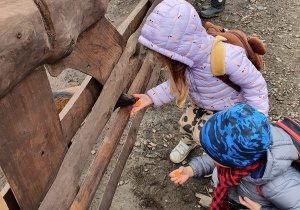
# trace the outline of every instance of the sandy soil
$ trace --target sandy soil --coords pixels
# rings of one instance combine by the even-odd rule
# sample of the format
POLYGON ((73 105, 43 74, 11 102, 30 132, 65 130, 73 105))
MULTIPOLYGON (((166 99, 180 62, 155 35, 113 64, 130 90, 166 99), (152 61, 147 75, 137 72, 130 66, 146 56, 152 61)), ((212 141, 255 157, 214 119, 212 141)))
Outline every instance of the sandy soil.
MULTIPOLYGON (((184 110, 177 107, 173 102, 157 109, 149 107, 141 124, 136 143, 124 170, 111 207, 112 210, 138 210, 145 209, 152 210, 175 209, 202 209, 194 193, 200 193, 211 196, 214 191, 210 178, 197 180, 191 179, 183 185, 174 185, 168 178, 168 173, 182 165, 186 165, 192 157, 202 154, 201 148, 197 147, 182 164, 173 164, 169 159, 169 153, 176 145, 180 139, 178 125, 178 121, 184 110)), ((300 4, 298 0, 279 1, 261 0, 228 0, 223 16, 211 19, 209 21, 217 25, 221 25, 229 29, 241 29, 249 36, 257 35, 263 40, 268 52, 263 58, 264 64, 262 71, 268 85, 270 105, 269 122, 277 121, 285 116, 289 116, 300 122, 300 69, 299 65, 300 55, 299 51, 300 45, 300 16, 300 4)), ((111 0, 106 16, 115 26, 119 25, 137 4, 139 0, 111 0)), ((49 77, 53 91, 81 84, 85 75, 72 69, 68 69, 56 78, 49 77)), ((101 198, 108 175, 105 175, 104 179, 90 208, 92 210, 97 209, 101 198)), ((209 5, 209 0, 188 0, 200 11, 202 5, 209 5)), ((100 139, 95 146, 96 152, 100 144, 100 139)), ((122 140, 117 150, 122 146, 122 140)), ((1 185, 5 182, 2 178, 1 185)), ((108 171, 112 170, 110 165, 108 171)), ((207 21, 203 19, 203 24, 207 21)), ((117 157, 113 157, 114 162, 117 157)))
MULTIPOLYGON (((111 207, 112 210, 143 209, 155 210, 170 209, 202 209, 194 193, 201 193, 210 196, 214 193, 210 178, 198 180, 192 178, 182 186, 172 184, 168 177, 169 172, 181 166, 181 164, 173 164, 169 159, 169 153, 176 145, 180 139, 177 120, 178 121, 183 111, 172 103, 156 109, 149 107, 141 125, 136 144, 124 170, 111 207), (150 143, 158 144, 154 147, 149 147, 150 143)), ((249 36, 258 36, 263 40, 268 52, 263 58, 265 67, 261 70, 268 84, 270 106, 269 121, 274 122, 287 115, 300 122, 300 69, 299 65, 300 29, 299 17, 300 11, 300 4, 298 0, 280 1, 276 0, 272 1, 264 0, 259 1, 253 0, 229 0, 226 4, 226 8, 223 16, 208 20, 202 19, 203 23, 208 21, 229 29, 239 29, 243 31, 249 36)), ((116 14, 114 10, 108 10, 115 16, 110 19, 114 19, 128 9, 125 7, 134 3, 119 1, 119 5, 112 1, 112 9, 117 7, 120 12, 116 14)), ((199 12, 202 5, 208 5, 210 1, 190 0, 199 12)), ((185 164, 194 156, 201 154, 201 150, 198 146, 186 160, 185 164)), ((95 201, 90 209, 96 209, 97 204, 95 201)))

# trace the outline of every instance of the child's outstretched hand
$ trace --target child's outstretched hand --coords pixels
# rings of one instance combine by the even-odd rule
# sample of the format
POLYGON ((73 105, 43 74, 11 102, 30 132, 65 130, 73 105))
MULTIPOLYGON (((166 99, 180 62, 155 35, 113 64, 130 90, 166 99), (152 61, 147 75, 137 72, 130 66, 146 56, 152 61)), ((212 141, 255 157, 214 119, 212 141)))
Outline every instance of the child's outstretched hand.
POLYGON ((172 181, 177 184, 177 183, 182 184, 188 180, 189 178, 194 176, 194 174, 192 168, 190 166, 184 167, 182 166, 178 169, 173 171, 168 175, 171 177, 171 181, 172 181))
POLYGON ((152 104, 153 102, 152 100, 148 95, 144 94, 133 94, 132 96, 135 98, 139 98, 139 100, 135 103, 137 104, 134 104, 132 109, 130 113, 130 117, 132 117, 135 113, 144 108, 152 104))

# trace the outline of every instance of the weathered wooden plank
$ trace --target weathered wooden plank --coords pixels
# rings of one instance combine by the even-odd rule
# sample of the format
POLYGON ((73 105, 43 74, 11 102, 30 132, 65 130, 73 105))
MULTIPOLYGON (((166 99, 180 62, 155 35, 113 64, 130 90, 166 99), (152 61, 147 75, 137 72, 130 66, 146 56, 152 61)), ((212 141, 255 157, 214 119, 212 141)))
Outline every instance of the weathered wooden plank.
POLYGON ((75 69, 85 73, 95 78, 102 84, 104 84, 121 55, 123 50, 125 46, 125 40, 113 26, 104 16, 95 25, 82 33, 79 37, 75 47, 72 53, 67 57, 54 64, 50 65, 50 64, 45 65, 46 68, 52 76, 58 76, 64 69, 69 68, 75 69))
POLYGON ((133 32, 137 30, 138 26, 140 25, 148 10, 151 5, 149 1, 147 0, 141 0, 137 6, 135 8, 125 20, 118 28, 119 33, 123 35, 123 37, 127 40, 133 32))
MULTIPOLYGON (((102 90, 102 86, 98 84, 96 80, 89 76, 87 76, 85 80, 81 85, 80 91, 73 96, 71 100, 60 114, 60 117, 63 131, 66 142, 70 142, 71 138, 72 138, 91 109, 97 99, 93 96, 99 95, 101 90, 102 90), (84 89, 87 88, 87 90, 84 89)), ((81 68, 81 64, 79 60, 71 59, 77 57, 73 54, 75 54, 81 59, 82 63, 89 63, 82 58, 90 59, 83 55, 78 55, 81 51, 79 50, 77 46, 84 46, 80 42, 88 43, 91 38, 86 40, 84 35, 87 32, 83 32, 83 34, 79 36, 78 41, 74 49, 73 53, 69 56, 65 58, 61 62, 49 66, 54 71, 52 75, 57 75, 63 69, 67 67, 71 67, 80 70, 81 68), (75 66, 74 62, 77 62, 78 66, 75 66)), ((124 22, 120 26, 118 30, 122 36, 125 31, 127 32, 126 39, 137 29, 141 22, 136 18, 132 18, 135 14, 140 15, 144 9, 146 4, 139 4, 124 22), (130 26, 130 30, 126 29, 130 26)), ((90 61, 95 63, 97 62, 102 63, 101 59, 97 59, 94 61, 90 61)), ((104 31, 99 31, 100 35, 104 31)), ((97 47, 97 43, 90 41, 96 45, 97 47)), ((93 29, 86 31, 93 31, 93 29)), ((105 62, 111 62, 110 60, 105 62)), ((85 65, 82 66, 85 68, 85 65)), ((101 29, 101 23, 100 26, 101 29)))
POLYGON ((131 36, 128 41, 124 52, 106 82, 101 93, 90 114, 87 118, 83 126, 74 138, 72 145, 66 155, 56 178, 54 182, 42 203, 39 209, 65 209, 70 206, 75 196, 78 189, 78 182, 88 156, 95 142, 99 136, 104 126, 111 115, 114 105, 124 89, 137 72, 141 64, 140 55, 140 51, 141 45, 136 43, 140 30, 131 36))
POLYGON ((0 64, 1 68, 0 73, 0 98, 10 91, 14 86, 39 66, 45 63, 51 63, 55 62, 71 53, 76 43, 79 34, 87 29, 94 24, 104 16, 109 0, 66 0, 62 1, 58 0, 24 0, 20 1, 1 1, 0 14, 0 44, 1 48, 0 53, 0 64))
MULTIPOLYGON (((98 210, 107 210, 110 208, 113 197, 123 170, 126 162, 131 152, 135 142, 139 126, 146 110, 146 108, 137 113, 132 123, 130 128, 125 142, 124 145, 112 172, 108 183, 107 184, 100 204, 98 210)), ((159 77, 161 66, 158 62, 157 64, 154 68, 147 86, 146 90, 148 90, 154 86, 155 86, 159 77)))
POLYGON ((66 106, 59 115, 61 122, 63 132, 66 143, 69 143, 80 126, 83 121, 91 110, 95 102, 99 96, 103 86, 96 81, 96 80, 89 76, 87 76, 79 88, 72 97, 66 106))
MULTIPOLYGON (((70 209, 72 210, 81 209, 88 209, 92 201, 103 175, 106 170, 109 163, 117 145, 128 122, 131 106, 129 107, 124 107, 120 109, 114 121, 111 125, 108 131, 89 170, 89 172, 74 201, 70 209)), ((130 95, 134 93, 144 91, 148 82, 153 68, 152 63, 147 59, 146 59, 135 79, 133 82, 129 93, 130 95)))
MULTIPOLYGON (((102 88, 91 76, 87 76, 85 80, 81 85, 80 92, 74 95, 71 100, 60 114, 60 117, 63 131, 66 142, 69 142, 74 135, 87 115, 91 109, 88 107, 92 107, 96 100, 93 96, 93 100, 91 100, 90 95, 99 95, 102 88), (86 87, 88 90, 81 91, 86 87), (82 105, 81 101, 86 102, 82 105), (90 93, 87 96, 86 93, 90 93), (76 96, 80 95, 79 98, 76 96)), ((119 26, 118 30, 122 36, 126 32, 126 40, 131 36, 134 31, 139 27, 140 23, 139 18, 131 18, 136 15, 140 16, 146 5, 149 7, 148 3, 138 4, 126 20, 119 26), (130 27, 130 30, 126 29, 130 27)), ((68 58, 80 52, 77 48, 80 44, 84 36, 80 35, 76 46, 72 54, 66 58, 62 60, 62 64, 58 64, 50 65, 52 69, 57 67, 57 70, 53 70, 59 72, 67 67, 71 67, 72 62, 76 62, 73 60, 68 58), (69 61, 63 61, 67 59, 69 61)), ((80 66, 72 66, 75 69, 80 69, 80 66)), ((82 60, 83 64, 86 61, 82 60)), ((84 56, 86 55, 80 55, 80 57, 84 56)))
POLYGON ((21 208, 30 210, 37 209, 44 196, 50 187, 58 170, 66 149, 58 115, 52 96, 51 88, 45 71, 40 68, 33 72, 20 83, 8 94, 4 97, 0 99, 0 116, 1 120, 0 129, 0 164, 3 171, 21 208))

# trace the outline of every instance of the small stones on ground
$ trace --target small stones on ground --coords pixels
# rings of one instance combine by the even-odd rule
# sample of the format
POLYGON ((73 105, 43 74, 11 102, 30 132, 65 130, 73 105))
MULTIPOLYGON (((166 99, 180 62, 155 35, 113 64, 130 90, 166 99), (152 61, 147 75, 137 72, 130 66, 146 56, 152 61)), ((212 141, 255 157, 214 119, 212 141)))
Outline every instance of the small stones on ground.
POLYGON ((203 207, 207 209, 209 209, 210 205, 212 201, 212 197, 210 197, 200 193, 196 193, 195 196, 200 199, 199 204, 203 207))
POLYGON ((120 186, 124 184, 124 181, 120 181, 118 184, 118 186, 120 186))
POLYGON ((96 154, 96 152, 97 151, 93 150, 91 152, 92 155, 96 154))
POLYGON ((137 142, 135 142, 134 146, 139 147, 141 146, 141 144, 138 140, 137 142))

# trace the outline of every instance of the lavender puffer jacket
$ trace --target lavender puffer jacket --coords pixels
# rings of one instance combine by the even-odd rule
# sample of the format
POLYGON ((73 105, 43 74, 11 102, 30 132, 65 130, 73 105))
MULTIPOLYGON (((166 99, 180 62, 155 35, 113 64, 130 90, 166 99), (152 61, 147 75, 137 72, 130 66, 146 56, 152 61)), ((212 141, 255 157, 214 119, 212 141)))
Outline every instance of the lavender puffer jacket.
MULTIPOLYGON (((230 80, 241 87, 241 91, 237 92, 212 74, 210 64, 210 56, 211 48, 215 38, 207 34, 195 9, 190 4, 183 0, 163 0, 153 11, 148 17, 139 37, 139 42, 145 46, 151 49, 189 66, 186 75, 189 86, 189 95, 192 101, 199 107, 211 110, 223 110, 242 102, 246 103, 256 108, 267 116, 268 112, 268 95, 266 83, 261 74, 247 58, 244 50, 240 47, 224 43, 226 52, 225 59, 225 64, 226 74, 229 76, 230 80)), ((170 94, 170 85, 168 80, 147 92, 156 107, 158 107, 174 100, 176 96, 170 94)))

